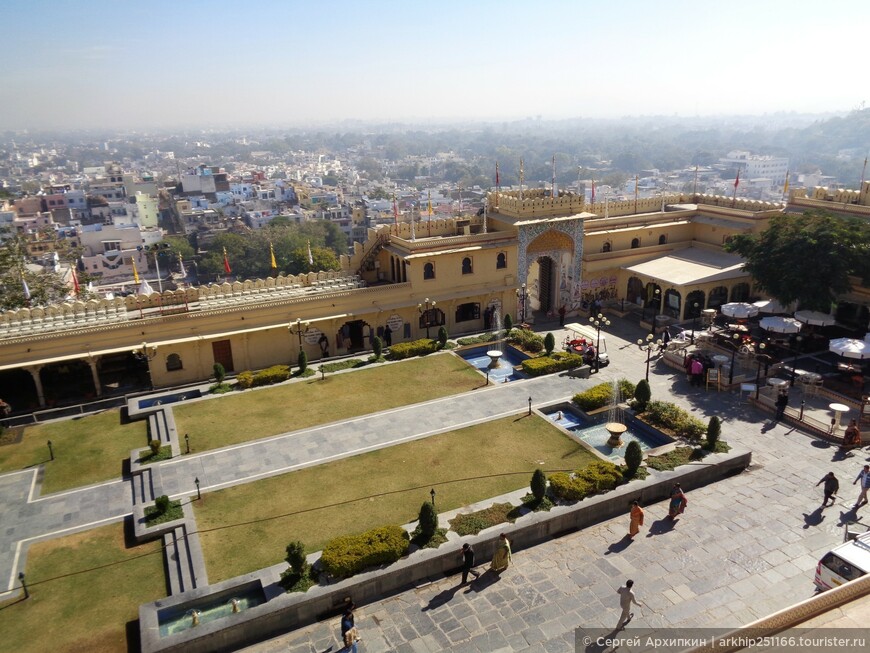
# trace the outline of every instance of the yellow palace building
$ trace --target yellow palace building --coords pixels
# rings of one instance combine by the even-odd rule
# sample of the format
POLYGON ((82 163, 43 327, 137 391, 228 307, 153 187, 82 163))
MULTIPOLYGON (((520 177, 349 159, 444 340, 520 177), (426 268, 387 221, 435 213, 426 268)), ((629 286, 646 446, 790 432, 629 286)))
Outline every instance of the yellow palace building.
MULTIPOLYGON (((693 194, 675 194, 648 199, 586 203, 581 195, 535 190, 488 193, 485 214, 369 228, 367 242, 355 245, 354 254, 341 257, 341 270, 196 287, 158 293, 10 311, 0 315, 0 396, 20 412, 138 391, 208 381, 216 361, 230 373, 296 362, 300 347, 313 360, 370 349, 373 335, 392 344, 436 335, 442 325, 452 337, 489 330, 507 313, 518 323, 556 314, 563 305, 569 317, 585 314, 593 299, 611 311, 639 313, 639 318, 661 324, 694 319, 704 310, 755 296, 740 258, 721 249, 732 235, 763 230, 770 216, 815 208, 870 217, 870 182, 859 191, 792 190, 788 205, 693 194)), ((856 318, 867 324, 868 292, 859 288, 850 297, 856 318)))

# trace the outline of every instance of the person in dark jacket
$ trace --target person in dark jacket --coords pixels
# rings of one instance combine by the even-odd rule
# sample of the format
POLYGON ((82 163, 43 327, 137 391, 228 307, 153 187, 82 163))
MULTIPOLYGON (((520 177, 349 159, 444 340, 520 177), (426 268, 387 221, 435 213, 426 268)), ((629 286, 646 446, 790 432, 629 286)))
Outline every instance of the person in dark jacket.
POLYGON ((463 564, 462 571, 462 583, 464 586, 467 582, 469 572, 475 579, 480 576, 480 572, 473 569, 475 562, 475 554, 473 549, 470 544, 464 543, 462 546, 463 564))
POLYGON ((822 478, 816 485, 817 486, 823 483, 824 497, 822 505, 824 507, 826 506, 829 498, 833 506, 839 487, 839 482, 833 472, 830 472, 822 478))

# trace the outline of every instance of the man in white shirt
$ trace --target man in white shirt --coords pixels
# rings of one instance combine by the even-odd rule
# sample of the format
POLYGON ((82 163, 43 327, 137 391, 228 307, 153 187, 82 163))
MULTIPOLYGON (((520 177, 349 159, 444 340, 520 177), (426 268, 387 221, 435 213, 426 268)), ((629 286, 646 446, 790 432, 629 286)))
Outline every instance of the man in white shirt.
POLYGON ((622 611, 616 630, 622 630, 633 617, 633 612, 630 612, 631 603, 640 606, 632 589, 633 585, 633 580, 627 580, 625 585, 620 587, 617 592, 620 596, 620 604, 622 611))

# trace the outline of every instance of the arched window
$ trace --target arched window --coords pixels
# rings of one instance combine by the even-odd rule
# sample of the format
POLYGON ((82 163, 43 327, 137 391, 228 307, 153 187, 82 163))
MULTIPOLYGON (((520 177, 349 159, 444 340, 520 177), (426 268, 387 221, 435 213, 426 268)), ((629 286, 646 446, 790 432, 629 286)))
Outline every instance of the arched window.
POLYGON ((632 249, 641 247, 640 246, 640 242, 639 238, 633 238, 631 242, 631 247, 632 249))
POLYGON ((424 280, 435 279, 435 274, 434 263, 429 262, 424 265, 424 280))
POLYGON ((181 370, 183 367, 182 360, 178 354, 173 353, 168 355, 166 361, 166 370, 169 371, 181 370))
POLYGON ((663 234, 661 235, 660 235, 658 240, 658 244, 661 245, 667 244, 667 235, 663 234))
POLYGON ((602 250, 601 248, 602 253, 612 252, 612 245, 610 241, 606 241, 602 246, 602 250))
POLYGON ((469 256, 462 259, 462 274, 469 274, 473 273, 472 260, 469 256))
POLYGON ((506 257, 506 253, 500 252, 497 256, 497 266, 496 264, 497 269, 503 269, 507 267, 506 257))

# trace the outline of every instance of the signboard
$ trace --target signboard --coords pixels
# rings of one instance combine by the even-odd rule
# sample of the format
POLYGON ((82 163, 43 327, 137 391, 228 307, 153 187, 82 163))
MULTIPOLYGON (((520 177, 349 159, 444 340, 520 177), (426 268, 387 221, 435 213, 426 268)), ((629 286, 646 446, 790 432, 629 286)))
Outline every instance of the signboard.
POLYGON ((392 314, 386 321, 387 325, 389 325, 390 329, 393 333, 399 333, 404 325, 404 320, 400 315, 396 314, 392 314))

